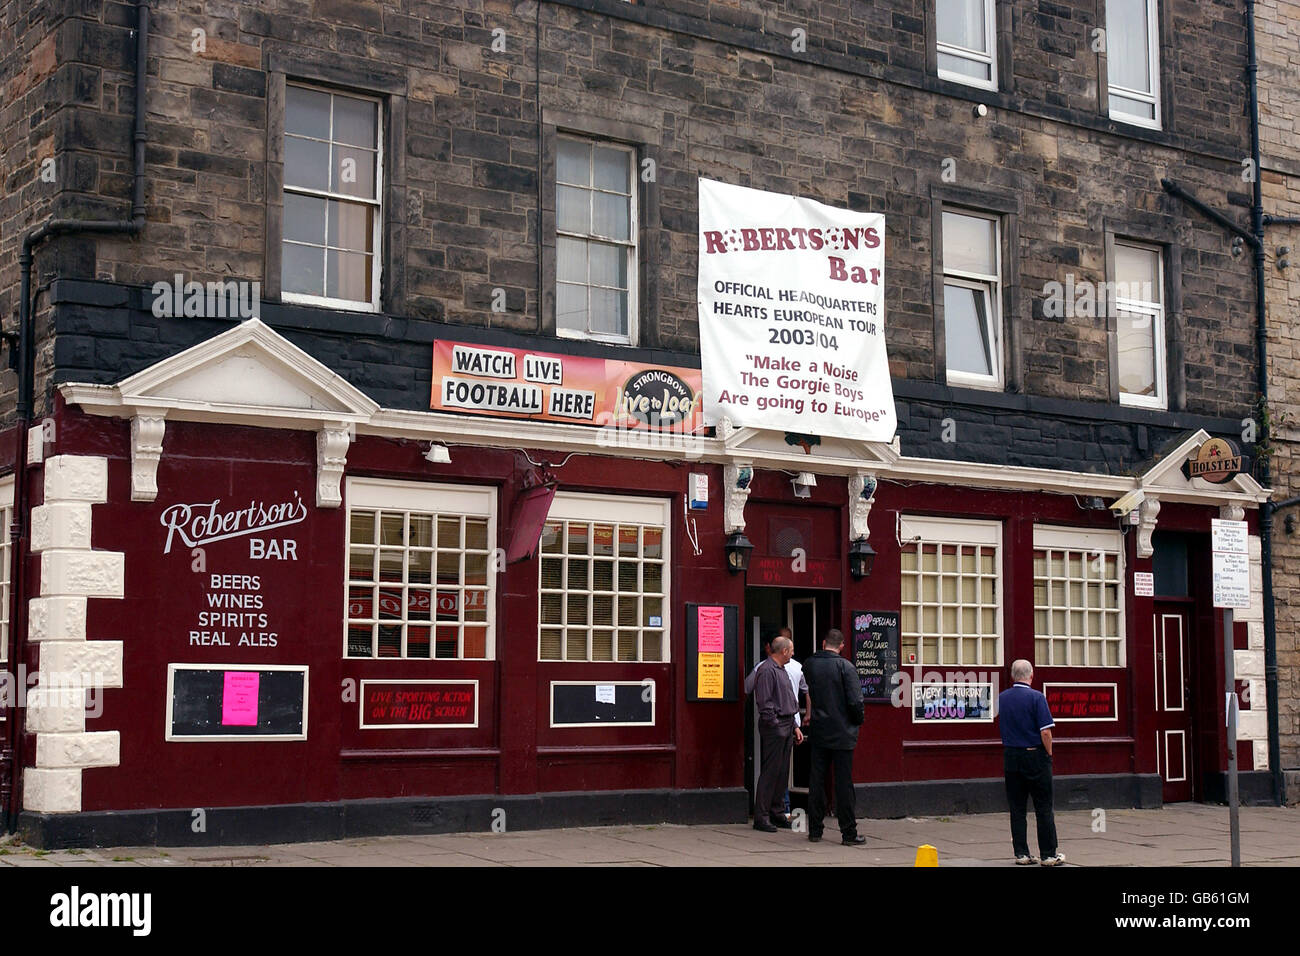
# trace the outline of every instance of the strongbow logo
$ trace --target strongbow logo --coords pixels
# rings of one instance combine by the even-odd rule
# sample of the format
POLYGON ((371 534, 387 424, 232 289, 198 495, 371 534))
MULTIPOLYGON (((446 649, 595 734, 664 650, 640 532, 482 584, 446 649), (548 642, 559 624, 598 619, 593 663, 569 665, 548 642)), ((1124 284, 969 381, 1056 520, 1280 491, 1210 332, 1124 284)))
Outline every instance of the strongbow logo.
POLYGON ((207 503, 171 505, 163 511, 160 520, 167 532, 164 554, 169 553, 177 536, 188 547, 194 547, 208 543, 256 533, 302 522, 306 516, 306 508, 295 489, 293 500, 272 504, 254 501, 244 508, 219 511, 220 499, 207 503))
POLYGON ((689 417, 700 399, 680 377, 663 369, 648 369, 639 372, 628 378, 621 391, 616 412, 617 416, 627 415, 642 423, 655 427, 665 428, 677 425, 689 417))
POLYGON ((1201 445, 1195 457, 1185 462, 1185 472, 1188 478, 1201 478, 1215 484, 1226 482, 1243 471, 1243 460, 1236 447, 1230 441, 1219 438, 1211 438, 1201 445))

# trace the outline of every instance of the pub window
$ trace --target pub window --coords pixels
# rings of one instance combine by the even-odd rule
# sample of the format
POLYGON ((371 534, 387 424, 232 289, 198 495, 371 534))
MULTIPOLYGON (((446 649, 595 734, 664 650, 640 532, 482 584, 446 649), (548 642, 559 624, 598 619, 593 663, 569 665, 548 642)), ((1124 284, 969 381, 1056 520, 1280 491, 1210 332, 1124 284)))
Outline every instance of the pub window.
POLYGON ((1106 48, 1109 114, 1112 119, 1152 128, 1160 128, 1159 93, 1159 68, 1157 0, 1106 0, 1106 48))
POLYGON ((455 659, 490 659, 494 657, 495 497, 490 489, 350 478, 348 485, 348 512, 345 658, 455 659))
POLYGON ((378 100, 299 85, 286 86, 284 161, 283 228, 281 286, 283 300, 373 312, 379 309, 382 162, 380 105, 378 100))
POLYGON ((1034 582, 1035 662, 1036 666, 1100 666, 1115 667, 1124 666, 1123 573, 1122 537, 1118 531, 1092 531, 1034 526, 1034 582))
POLYGON ((936 37, 938 74, 941 78, 992 90, 997 90, 995 6, 996 0, 936 0, 936 37))
POLYGON ((9 621, 11 574, 11 541, 9 530, 13 516, 12 512, 14 491, 13 478, 0 481, 0 662, 7 661, 9 638, 9 621))
POLYGON ((562 136, 557 139, 556 184, 556 327, 558 336, 624 343, 636 341, 637 223, 634 150, 620 145, 562 136))
POLYGON ((944 316, 947 382, 957 384, 1001 389, 1003 382, 999 220, 994 216, 945 210, 942 215, 942 248, 944 279, 944 316))
POLYGON ((901 549, 901 660, 905 665, 1000 665, 1002 656, 1001 555, 1001 526, 998 522, 899 516, 899 530, 901 549))
POLYGON ((1167 408, 1162 252, 1158 247, 1116 242, 1114 248, 1115 277, 1114 294, 1116 321, 1119 396, 1121 404, 1158 408, 1167 408))
POLYGON ((585 495, 557 495, 540 540, 539 619, 539 660, 546 661, 665 662, 669 660, 668 563, 669 536, 667 503, 659 500, 585 495))

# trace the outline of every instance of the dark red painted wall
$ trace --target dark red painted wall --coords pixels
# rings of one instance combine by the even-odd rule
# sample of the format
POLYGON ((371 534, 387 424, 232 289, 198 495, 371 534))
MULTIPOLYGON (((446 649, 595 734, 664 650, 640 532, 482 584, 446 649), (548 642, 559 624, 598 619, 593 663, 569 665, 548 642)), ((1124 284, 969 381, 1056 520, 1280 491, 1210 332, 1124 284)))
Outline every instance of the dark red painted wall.
MULTIPOLYGON (((105 711, 88 729, 120 729, 122 765, 84 773, 84 809, 221 806, 388 796, 656 787, 709 788, 742 786, 744 702, 686 702, 683 609, 687 602, 738 604, 744 621, 744 579, 724 570, 722 467, 576 456, 555 470, 563 490, 667 497, 672 501, 671 664, 569 664, 537 661, 537 562, 516 563, 497 578, 496 659, 488 662, 343 660, 344 509, 315 508, 315 438, 312 433, 176 423, 168 424, 155 503, 130 502, 129 423, 62 409, 56 453, 108 456, 110 504, 95 507, 94 547, 126 552, 126 599, 91 599, 89 623, 91 638, 124 640, 125 687, 105 692, 105 711), (307 664, 310 668, 309 740, 302 742, 220 743, 164 742, 165 681, 168 662, 307 664), (178 502, 221 501, 229 507, 291 499, 296 491, 307 507, 307 519, 283 535, 298 540, 298 561, 251 561, 246 536, 206 545, 206 572, 194 572, 190 548, 176 545, 165 555, 164 509, 178 502), (360 730, 357 703, 343 700, 346 686, 361 679, 478 679, 480 727, 472 730, 360 730), (657 722, 650 728, 551 729, 548 725, 548 683, 553 679, 644 680, 658 684, 657 722), (188 636, 204 600, 204 575, 258 573, 277 647, 250 649, 191 646, 188 636), (708 472, 712 496, 708 511, 692 513, 702 555, 696 556, 683 527, 683 497, 690 471, 708 472)), ((845 480, 821 477, 809 500, 796 501, 786 474, 759 471, 745 511, 757 561, 770 550, 771 518, 812 518, 808 565, 823 576, 806 584, 841 589, 839 627, 847 632, 852 610, 899 608, 900 561, 894 526, 898 511, 1003 521, 1004 662, 986 677, 1008 686, 1010 660, 1033 657, 1032 535, 1035 522, 1113 529, 1110 513, 1083 510, 1071 496, 1003 492, 881 481, 869 522, 876 559, 872 576, 853 582, 842 559, 849 539, 845 480)), ((1114 723, 1058 724, 1058 774, 1155 772, 1154 735, 1149 729, 1152 652, 1151 598, 1127 598, 1127 669, 1039 668, 1034 681, 1116 681, 1121 719, 1114 723)), ((995 724, 914 725, 908 708, 870 704, 854 767, 858 782, 999 776, 1002 762, 995 724)), ((498 546, 508 543, 513 500, 528 465, 522 451, 452 447, 450 465, 426 463, 423 442, 362 438, 349 448, 347 475, 493 485, 498 491, 498 546)), ((1207 532, 1214 510, 1166 504, 1160 527, 1207 532)), ((1136 527, 1125 534, 1127 575, 1151 565, 1135 559, 1136 527)), ((1213 647, 1206 647, 1201 677, 1212 681, 1213 647)), ((561 456, 533 449, 532 459, 558 461, 561 456)), ((949 668, 914 668, 913 678, 949 668)))

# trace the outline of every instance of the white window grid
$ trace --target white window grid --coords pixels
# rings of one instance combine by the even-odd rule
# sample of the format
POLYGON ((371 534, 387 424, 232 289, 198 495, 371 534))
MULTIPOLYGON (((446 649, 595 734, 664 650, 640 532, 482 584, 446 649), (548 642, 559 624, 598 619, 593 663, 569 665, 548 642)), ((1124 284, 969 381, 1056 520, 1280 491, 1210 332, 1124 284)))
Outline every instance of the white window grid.
POLYGON ((1108 667, 1125 667, 1123 599, 1123 555, 1118 539, 1106 544, 1080 541, 1087 536, 1064 531, 1048 541, 1035 528, 1034 576, 1035 666, 1108 667), (1072 536, 1075 545, 1068 546, 1072 536))
POLYGON ((557 315, 556 332, 558 337, 587 339, 624 344, 636 342, 638 333, 637 324, 638 311, 637 292, 639 283, 638 268, 638 215, 635 152, 632 148, 610 141, 594 140, 571 136, 563 136, 559 138, 590 145, 588 184, 569 183, 559 179, 557 171, 556 184, 588 191, 590 204, 598 192, 627 198, 629 205, 629 230, 627 239, 601 235, 594 231, 594 210, 589 207, 589 220, 592 224, 592 232, 575 232, 560 229, 557 222, 557 236, 593 243, 621 247, 627 258, 626 274, 628 287, 624 289, 592 283, 590 277, 590 257, 588 257, 588 281, 584 284, 557 281, 557 291, 560 284, 581 285, 587 290, 588 310, 588 326, 591 322, 590 289, 597 288, 626 293, 627 313, 627 334, 618 334, 560 327, 557 315), (623 152, 627 155, 627 191, 618 191, 604 189, 596 185, 594 165, 595 146, 623 152))
POLYGON ((985 220, 992 223, 996 273, 989 274, 950 268, 945 258, 944 271, 944 284, 973 289, 982 294, 985 300, 985 331, 989 344, 992 374, 987 376, 948 368, 946 376, 949 383, 1000 389, 1004 383, 1002 352, 1001 242, 1001 222, 999 216, 962 209, 946 208, 948 214, 985 220))
MULTIPOLYGON (((984 19, 984 32, 987 49, 981 50, 943 42, 936 40, 937 53, 967 60, 987 68, 989 78, 983 79, 947 69, 940 64, 937 71, 940 78, 988 90, 997 90, 998 86, 996 49, 997 45, 997 37, 995 17, 996 0, 982 0, 984 19)), ((938 8, 936 3, 936 18, 938 14, 938 8)))
MULTIPOLYGON (((1147 317, 1150 322, 1154 361, 1153 369, 1155 390, 1153 395, 1130 394, 1120 389, 1120 403, 1126 405, 1163 409, 1167 407, 1165 344, 1165 311, 1163 303, 1164 287, 1164 251, 1159 247, 1128 242, 1117 242, 1116 246, 1123 246, 1155 253, 1156 267, 1156 282, 1152 291, 1156 299, 1148 300, 1118 295, 1118 291, 1133 291, 1116 282, 1115 308, 1117 313, 1127 312, 1147 317)), ((1116 353, 1121 367, 1124 359, 1122 354, 1116 353)))
POLYGON ((539 661, 664 662, 669 661, 667 595, 667 528, 661 525, 610 521, 552 518, 546 522, 541 541, 539 567, 539 661))
MULTIPOLYGON (((339 96, 376 103, 374 196, 370 198, 326 190, 290 185, 288 174, 284 175, 284 192, 317 197, 341 203, 370 206, 373 210, 370 252, 371 256, 370 301, 364 301, 303 293, 281 292, 282 301, 306 304, 313 304, 341 310, 374 312, 380 309, 380 285, 382 272, 381 249, 383 229, 382 202, 384 157, 383 104, 378 98, 351 92, 346 93, 305 83, 292 83, 288 86, 329 94, 331 98, 331 122, 330 139, 326 141, 294 133, 296 137, 329 143, 331 150, 335 144, 333 128, 333 103, 339 96)), ((282 244, 318 247, 313 243, 306 243, 282 238, 282 244)), ((336 247, 327 246, 328 236, 320 247, 323 256, 336 247)), ((363 149, 347 144, 350 149, 363 149)), ((338 250, 352 252, 357 250, 338 250)))
MULTIPOLYGON (((1148 104, 1152 107, 1152 116, 1142 116, 1127 112, 1114 104, 1113 95, 1110 99, 1109 117, 1118 121, 1154 129, 1161 129, 1161 122, 1159 72, 1159 45, 1158 0, 1144 0, 1147 23, 1147 64, 1151 85, 1151 90, 1136 90, 1118 85, 1107 77, 1107 88, 1109 93, 1148 104)), ((1105 26, 1108 31, 1113 28, 1109 21, 1105 26)), ((1107 50, 1113 46, 1108 43, 1107 50)))
POLYGON ((902 665, 1000 665, 1002 656, 1001 553, 1000 525, 995 523, 952 521, 947 535, 942 526, 917 519, 902 519, 903 534, 901 557, 901 613, 902 665), (968 538, 961 534, 962 525, 982 528, 986 533, 968 538))
POLYGON ((358 494, 359 503, 349 502, 347 542, 348 573, 345 588, 344 657, 351 659, 490 659, 494 658, 495 539, 494 516, 418 507, 419 498, 438 502, 440 485, 422 489, 409 483, 393 483, 389 505, 377 504, 386 489, 382 485, 366 483, 370 494, 358 494))

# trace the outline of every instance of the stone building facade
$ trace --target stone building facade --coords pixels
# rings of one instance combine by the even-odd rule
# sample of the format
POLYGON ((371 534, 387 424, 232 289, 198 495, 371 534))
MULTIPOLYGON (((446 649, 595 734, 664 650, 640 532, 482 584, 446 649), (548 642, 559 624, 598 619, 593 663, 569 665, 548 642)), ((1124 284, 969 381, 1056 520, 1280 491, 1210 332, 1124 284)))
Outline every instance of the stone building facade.
MULTIPOLYGON (((559 480, 572 495, 627 492, 670 503, 677 538, 684 476, 665 454, 637 473, 639 457, 537 422, 489 425, 430 409, 434 341, 698 369, 697 182, 703 177, 886 216, 886 340, 899 425, 893 445, 824 442, 819 449, 709 432, 700 465, 728 498, 725 519, 715 503, 694 554, 675 557, 674 628, 694 601, 734 604, 767 627, 774 596, 704 564, 732 532, 751 489, 769 522, 757 555, 784 559, 774 528, 803 528, 783 470, 818 472, 827 529, 874 527, 879 569, 867 584, 849 576, 847 542, 826 546, 834 581, 809 598, 825 626, 860 606, 898 609, 911 545, 899 536, 909 515, 935 512, 935 487, 954 504, 954 519, 1000 528, 995 671, 1042 646, 1033 584, 1038 527, 1071 527, 1123 555, 1121 661, 1100 675, 1082 658, 1041 667, 1064 684, 1113 686, 1114 726, 1080 738, 1062 771, 1099 800, 1202 799, 1222 791, 1222 695, 1213 690, 1217 622, 1202 604, 1210 517, 1254 515, 1264 492, 1245 475, 1218 487, 1177 470, 1211 435, 1240 440, 1255 403, 1250 263, 1160 186, 1169 177, 1197 195, 1244 203, 1245 37, 1236 3, 1199 4, 1190 19, 1166 0, 1115 3, 1110 25, 1105 0, 986 0, 981 50, 961 52, 932 0, 785 5, 740 1, 354 2, 153 4, 146 87, 146 223, 141 237, 65 235, 35 251, 36 413, 54 427, 27 442, 34 485, 51 495, 51 473, 85 477, 51 507, 99 516, 93 537, 42 537, 40 585, 90 544, 105 574, 68 578, 58 611, 91 613, 43 640, 122 641, 125 664, 109 653, 102 732, 37 706, 26 810, 36 832, 58 815, 214 805, 233 806, 606 790, 693 793, 744 794, 740 703, 705 714, 686 695, 686 631, 672 630, 655 679, 674 696, 672 716, 620 736, 557 736, 554 711, 509 722, 510 707, 573 681, 642 680, 634 670, 552 664, 538 650, 537 558, 507 568, 493 625, 497 652, 422 669, 418 680, 473 680, 482 710, 471 733, 361 743, 325 686, 367 675, 336 648, 289 646, 253 661, 312 669, 311 772, 258 789, 168 778, 134 792, 128 779, 176 742, 157 733, 175 669, 212 658, 119 632, 146 609, 143 587, 171 588, 143 528, 157 528, 163 503, 240 494, 243 478, 269 496, 301 478, 317 491, 303 550, 332 591, 345 589, 343 502, 368 480, 499 486, 503 540, 517 482, 538 449, 582 455, 559 480), (304 94, 376 104, 373 145, 316 138, 374 167, 369 271, 351 308, 300 293, 294 261, 305 134, 286 120, 304 94), (629 156, 635 266, 620 293, 634 303, 626 337, 567 334, 561 312, 564 142, 605 144, 629 156), (1139 396, 1120 377, 1128 320, 1073 295, 1123 280, 1117 249, 1146 250, 1155 270, 1152 388, 1139 396), (987 388, 960 373, 948 286, 991 288, 994 328, 987 388), (992 223, 994 276, 945 278, 945 217, 992 223), (257 283, 251 316, 169 315, 164 300, 186 283, 257 283), (1161 725, 1146 689, 1173 664, 1198 708, 1194 725, 1161 725), (1116 63, 1145 29, 1149 88, 1120 88, 1116 63), (451 444, 452 464, 428 468, 413 450, 429 440, 451 444), (1117 521, 1106 505, 1142 489, 1148 499, 1117 521), (126 697, 133 679, 152 703, 135 712, 126 697), (1131 574, 1156 575, 1156 593, 1136 589, 1131 574), (953 69, 987 70, 980 83, 954 78, 953 69), (80 750, 50 737, 84 733, 80 750)), ((4 199, 0 199, 0 315, 17 313, 20 237, 45 218, 120 218, 129 214, 136 7, 118 3, 25 6, 9 0, 0 16, 17 40, 1 61, 4 199)), ((996 777, 987 731, 929 737, 897 714, 884 718, 888 768, 867 778, 885 807, 922 805, 904 782, 996 777)), ((1267 767, 1258 727, 1244 725, 1243 770, 1267 767)), ((287 582, 281 604, 328 632, 340 615, 298 607, 287 582)), ((1269 161, 1265 188, 1283 188, 1289 160, 1269 161)), ((224 752, 297 745, 219 742, 224 752)), ((1260 625, 1251 622, 1238 646, 1252 650, 1260 625)), ((1258 622, 1258 573, 1251 610, 1238 620, 1258 622)))

